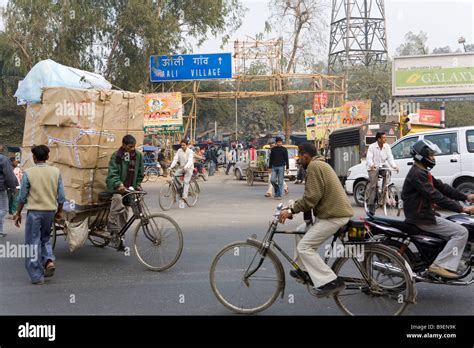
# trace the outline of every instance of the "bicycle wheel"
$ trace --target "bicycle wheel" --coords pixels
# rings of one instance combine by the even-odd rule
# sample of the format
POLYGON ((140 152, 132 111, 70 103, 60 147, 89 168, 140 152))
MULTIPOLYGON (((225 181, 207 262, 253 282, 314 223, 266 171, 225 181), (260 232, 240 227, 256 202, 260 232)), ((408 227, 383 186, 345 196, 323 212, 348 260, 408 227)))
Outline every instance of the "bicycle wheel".
POLYGON ((149 167, 146 172, 148 177, 148 180, 151 182, 155 182, 157 181, 159 176, 159 172, 157 168, 155 167, 149 167))
POLYGON ((142 183, 146 183, 149 179, 148 174, 148 168, 146 168, 144 172, 144 177, 143 175, 142 183))
POLYGON ((369 211, 368 207, 369 195, 370 193, 369 184, 368 182, 365 188, 364 195, 364 208, 365 212, 367 212, 369 211))
POLYGON ((269 251, 258 270, 244 281, 244 276, 248 270, 252 270, 256 268, 261 260, 260 248, 247 242, 235 242, 223 248, 214 259, 210 271, 210 277, 211 287, 218 300, 227 308, 237 313, 244 314, 253 314, 264 310, 271 306, 277 298, 282 290, 283 284, 283 276, 280 262, 273 252, 269 251))
POLYGON ((195 179, 193 179, 190 181, 190 185, 188 193, 188 197, 186 201, 186 204, 190 207, 192 207, 197 203, 200 191, 199 185, 195 179))
POLYGON ((159 204, 161 208, 161 209, 165 211, 170 209, 171 207, 175 202, 176 193, 175 188, 172 182, 171 182, 167 185, 165 185, 160 188, 159 200, 159 204))
POLYGON ((335 300, 340 309, 348 315, 400 315, 409 303, 414 302, 415 294, 414 282, 404 260, 394 251, 384 245, 371 245, 361 244, 364 248, 362 262, 355 258, 337 258, 333 266, 334 272, 346 282, 346 288, 335 295, 335 300))
POLYGON ((139 261, 149 269, 155 271, 163 271, 173 266, 178 260, 181 255, 183 247, 183 237, 182 232, 177 222, 167 215, 158 213, 150 215, 146 218, 147 222, 141 221, 137 226, 134 233, 134 247, 136 255, 139 261))
POLYGON ((389 185, 386 191, 386 195, 383 208, 385 216, 399 216, 401 212, 401 196, 399 191, 395 185, 391 184, 392 185, 389 185))

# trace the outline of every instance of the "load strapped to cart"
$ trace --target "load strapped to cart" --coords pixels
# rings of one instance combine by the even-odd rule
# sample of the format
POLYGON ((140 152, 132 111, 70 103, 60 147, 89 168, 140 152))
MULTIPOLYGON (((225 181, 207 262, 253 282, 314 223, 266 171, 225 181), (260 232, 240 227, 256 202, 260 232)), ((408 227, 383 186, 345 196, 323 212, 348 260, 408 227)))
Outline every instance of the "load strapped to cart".
MULTIPOLYGON (((144 98, 142 94, 108 89, 101 84, 95 88, 95 84, 85 85, 90 89, 70 88, 77 85, 78 81, 53 81, 51 85, 60 87, 51 87, 47 79, 39 79, 52 72, 47 69, 39 69, 36 65, 27 76, 16 93, 18 98, 28 103, 26 112, 21 161, 22 167, 27 168, 34 165, 31 150, 34 145, 47 144, 50 149, 48 164, 59 168, 63 180, 67 202, 65 206, 65 231, 82 231, 79 238, 68 236, 71 251, 81 247, 88 235, 84 232, 93 219, 93 214, 100 202, 99 193, 106 191, 106 179, 111 155, 120 148, 124 135, 131 134, 137 139, 137 145, 143 144, 144 135, 143 128, 144 98), (39 87, 41 92, 40 99, 35 95, 39 87)), ((60 71, 72 69, 55 63, 47 62, 49 68, 58 69, 57 76, 65 76, 60 71)), ((81 71, 75 70, 79 75, 73 74, 79 80, 87 80, 90 73, 85 72, 81 78, 81 71)), ((39 62, 40 68, 45 62, 39 62)))
MULTIPOLYGON (((245 173, 246 177, 246 181, 249 186, 252 186, 255 178, 265 181, 267 181, 269 174, 268 168, 270 152, 270 145, 264 145, 263 149, 257 150, 256 157, 256 161, 250 161, 245 173)), ((285 172, 284 177, 292 181, 296 179, 297 172, 298 170, 296 164, 298 149, 298 147, 293 145, 282 145, 288 150, 289 164, 289 170, 285 172)))

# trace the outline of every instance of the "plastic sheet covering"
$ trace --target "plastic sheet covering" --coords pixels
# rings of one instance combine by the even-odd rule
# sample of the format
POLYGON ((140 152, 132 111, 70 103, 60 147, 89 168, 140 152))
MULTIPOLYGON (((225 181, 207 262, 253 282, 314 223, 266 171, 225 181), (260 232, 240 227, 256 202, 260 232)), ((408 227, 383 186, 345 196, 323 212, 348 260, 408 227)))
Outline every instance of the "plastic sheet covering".
POLYGON ((30 103, 39 103, 41 100, 42 89, 48 87, 64 87, 90 89, 92 88, 110 90, 112 86, 105 78, 98 74, 93 73, 77 69, 59 64, 50 59, 39 62, 29 71, 24 80, 20 81, 18 88, 14 96, 17 98, 18 105, 30 103))

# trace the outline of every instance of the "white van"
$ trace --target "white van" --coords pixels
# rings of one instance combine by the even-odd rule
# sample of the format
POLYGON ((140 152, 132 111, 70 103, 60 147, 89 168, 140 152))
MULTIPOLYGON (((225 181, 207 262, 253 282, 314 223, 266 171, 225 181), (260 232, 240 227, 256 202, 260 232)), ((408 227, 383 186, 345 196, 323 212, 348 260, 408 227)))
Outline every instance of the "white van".
MULTIPOLYGON (((474 193, 474 126, 449 128, 406 135, 391 145, 393 155, 396 163, 400 170, 399 173, 392 172, 391 180, 401 192, 405 177, 413 164, 413 160, 410 154, 410 147, 417 141, 421 139, 429 140, 438 145, 442 152, 442 154, 436 156, 436 166, 432 169, 433 176, 452 186, 462 192, 467 194, 474 193)), ((368 175, 365 160, 364 162, 354 166, 349 169, 345 186, 346 192, 353 195, 357 205, 363 206, 365 187, 368 181, 368 175)))

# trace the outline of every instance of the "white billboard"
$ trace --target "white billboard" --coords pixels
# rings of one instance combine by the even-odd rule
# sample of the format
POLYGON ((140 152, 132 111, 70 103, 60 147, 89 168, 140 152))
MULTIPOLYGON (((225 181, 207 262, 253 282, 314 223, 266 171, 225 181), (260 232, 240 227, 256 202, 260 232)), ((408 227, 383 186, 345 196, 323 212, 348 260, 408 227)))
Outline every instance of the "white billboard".
POLYGON ((459 54, 447 54, 416 56, 395 57, 393 61, 392 72, 392 93, 393 97, 414 96, 455 95, 474 94, 474 53, 463 53, 459 54))

